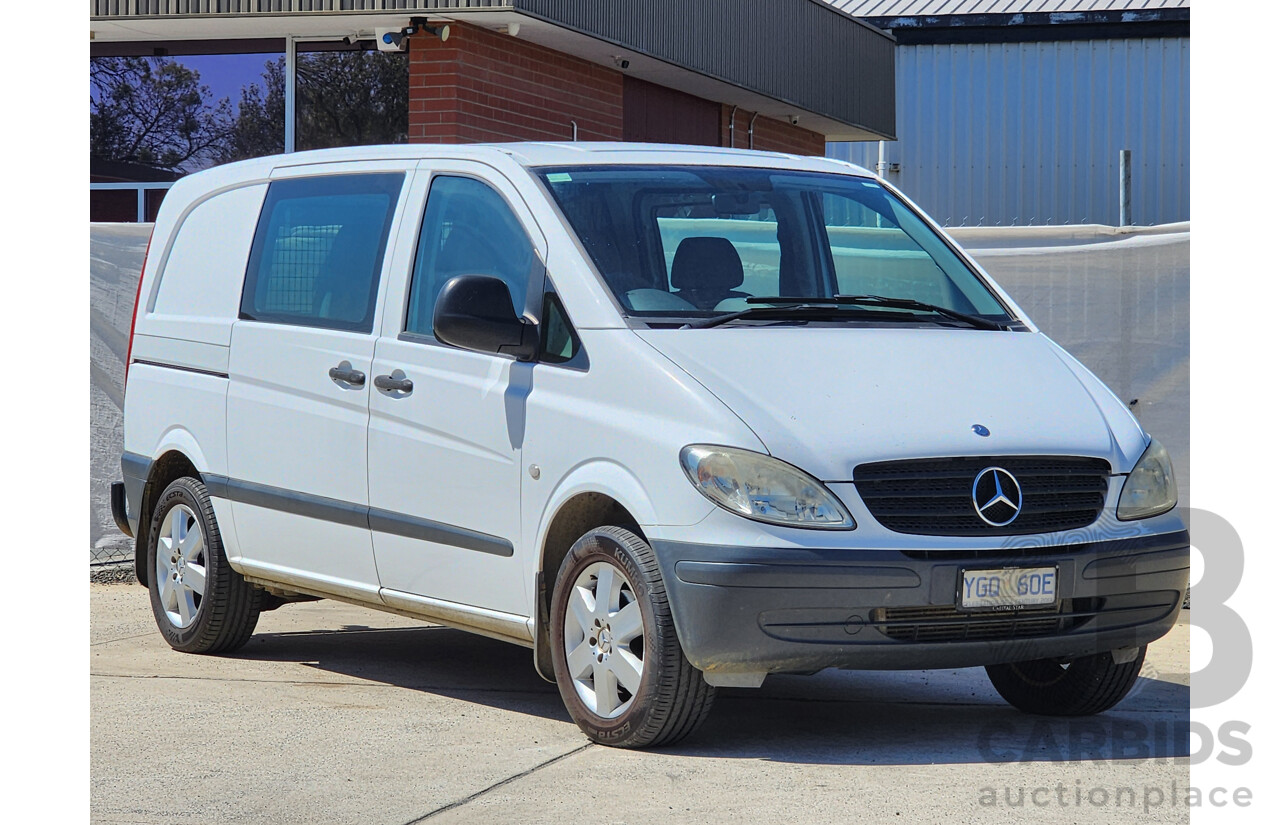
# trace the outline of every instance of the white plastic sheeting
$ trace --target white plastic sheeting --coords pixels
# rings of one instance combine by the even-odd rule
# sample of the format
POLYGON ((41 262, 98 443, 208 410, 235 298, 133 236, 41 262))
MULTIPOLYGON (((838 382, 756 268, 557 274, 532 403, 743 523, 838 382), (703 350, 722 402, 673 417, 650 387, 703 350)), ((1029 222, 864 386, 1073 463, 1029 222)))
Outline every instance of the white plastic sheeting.
MULTIPOLYGON (((952 233, 1013 296, 1040 328, 1088 366, 1127 403, 1136 400, 1133 410, 1145 427, 1165 444, 1174 460, 1185 503, 1189 485, 1189 226, 1184 224, 1125 234, 1108 227, 954 229, 952 233)), ((91 562, 128 557, 133 543, 116 530, 109 509, 108 484, 121 477, 123 368, 138 276, 151 227, 145 224, 91 224, 90 288, 91 292, 91 562)))
POLYGON ((117 530, 110 511, 109 484, 121 478, 120 458, 123 447, 123 369, 138 279, 151 229, 151 224, 90 224, 90 378, 90 452, 91 561, 108 561, 126 556, 132 552, 132 541, 117 530))
POLYGON ((1189 498, 1190 225, 1183 223, 1124 233, 1112 227, 1012 228, 954 229, 950 233, 1004 287, 1041 330, 1077 358, 1129 405, 1143 426, 1166 446, 1172 457, 1184 504, 1189 498))

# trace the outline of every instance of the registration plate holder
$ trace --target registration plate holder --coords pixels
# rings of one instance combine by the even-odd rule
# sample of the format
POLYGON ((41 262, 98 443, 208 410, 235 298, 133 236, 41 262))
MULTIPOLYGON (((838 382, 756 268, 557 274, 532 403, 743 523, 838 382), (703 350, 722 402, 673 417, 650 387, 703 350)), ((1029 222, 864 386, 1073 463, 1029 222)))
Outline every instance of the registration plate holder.
POLYGON ((1042 608, 1054 605, 1058 602, 1058 566, 1037 566, 972 569, 962 569, 958 583, 957 605, 960 610, 971 611, 1015 611, 1027 608, 1042 608))

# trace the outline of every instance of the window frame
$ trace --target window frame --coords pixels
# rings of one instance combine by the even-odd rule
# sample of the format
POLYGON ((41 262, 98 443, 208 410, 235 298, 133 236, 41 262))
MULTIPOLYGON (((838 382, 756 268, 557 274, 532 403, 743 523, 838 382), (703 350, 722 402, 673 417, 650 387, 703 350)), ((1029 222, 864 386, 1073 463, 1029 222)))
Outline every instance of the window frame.
POLYGON ((589 371, 590 362, 584 345, 561 298, 549 276, 545 276, 541 290, 543 322, 539 323, 539 350, 536 363, 543 366, 560 368, 583 372, 589 371), (553 304, 557 307, 576 350, 570 358, 563 360, 548 360, 547 355, 547 339, 548 327, 546 323, 547 311, 553 304))
POLYGON ((395 229, 399 219, 410 175, 408 170, 401 168, 341 171, 317 171, 312 174, 274 176, 270 179, 257 220, 245 270, 241 280, 241 292, 238 304, 237 320, 303 328, 366 334, 373 334, 379 315, 378 299, 395 240, 395 229), (394 188, 395 192, 384 219, 380 239, 380 249, 373 269, 369 295, 370 299, 365 317, 358 322, 281 314, 253 314, 247 305, 257 290, 262 267, 262 257, 268 240, 266 231, 273 211, 280 199, 273 201, 272 192, 274 187, 305 182, 310 183, 327 179, 351 179, 381 177, 389 184, 393 178, 399 178, 398 187, 387 186, 389 191, 394 188))
MULTIPOLYGON (((501 187, 483 175, 467 170, 438 167, 428 170, 419 169, 418 175, 426 172, 423 197, 417 217, 417 227, 412 240, 412 254, 406 275, 396 335, 397 340, 413 343, 458 349, 439 340, 436 335, 411 331, 407 329, 424 228, 432 189, 437 178, 443 177, 472 179, 487 187, 500 197, 520 227, 533 253, 525 293, 524 305, 519 314, 541 326, 543 285, 546 274, 544 246, 539 244, 530 230, 529 222, 501 187)), ((513 356, 496 353, 475 353, 513 359, 513 356)), ((542 237, 539 229, 536 237, 542 237)))
MULTIPOLYGON (((679 163, 665 164, 620 162, 596 164, 545 163, 529 167, 531 176, 569 235, 592 276, 624 323, 631 329, 648 329, 683 326, 690 318, 682 315, 640 315, 629 309, 621 302, 589 251, 582 243, 572 222, 558 200, 548 178, 553 173, 601 169, 652 170, 714 167, 718 169, 740 169, 755 172, 763 172, 829 175, 874 182, 893 196, 905 210, 919 220, 928 232, 956 257, 962 265, 1003 310, 1010 331, 1028 331, 1033 329, 1022 315, 1014 311, 1012 303, 998 283, 984 272, 968 254, 954 242, 942 227, 922 211, 893 184, 871 175, 853 173, 846 169, 836 170, 795 169, 787 167, 762 167, 739 164, 711 164, 679 163)), ((822 263, 814 274, 818 279, 835 278, 833 263, 831 273, 821 272, 822 263)), ((816 236, 809 241, 818 244, 816 236)))

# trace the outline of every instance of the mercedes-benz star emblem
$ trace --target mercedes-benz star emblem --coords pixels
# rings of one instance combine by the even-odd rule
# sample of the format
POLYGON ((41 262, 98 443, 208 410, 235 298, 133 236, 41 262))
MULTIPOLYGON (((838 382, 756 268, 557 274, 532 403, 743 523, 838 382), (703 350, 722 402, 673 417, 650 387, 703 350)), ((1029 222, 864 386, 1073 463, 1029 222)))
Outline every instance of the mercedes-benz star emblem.
POLYGON ((1022 508, 1022 493, 1016 478, 1008 471, 999 467, 989 467, 979 472, 974 481, 972 491, 972 498, 975 510, 982 521, 993 527, 1007 526, 1016 519, 1022 508))

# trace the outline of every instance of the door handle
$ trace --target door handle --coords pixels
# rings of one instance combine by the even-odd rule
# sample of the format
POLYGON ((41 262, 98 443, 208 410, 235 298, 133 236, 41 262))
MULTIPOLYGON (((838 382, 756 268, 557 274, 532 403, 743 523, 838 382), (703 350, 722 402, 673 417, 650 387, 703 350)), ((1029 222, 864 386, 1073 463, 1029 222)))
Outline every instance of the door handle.
POLYGON ((394 377, 391 375, 380 375, 375 377, 374 382, 375 387, 380 390, 386 392, 397 392, 406 395, 411 394, 413 390, 413 384, 412 380, 406 377, 394 377))
POLYGON ((337 366, 331 367, 328 371, 328 375, 333 381, 341 386, 345 385, 353 387, 360 387, 364 385, 366 378, 365 374, 361 371, 354 369, 349 362, 344 361, 337 366))

